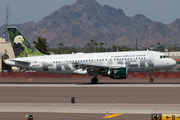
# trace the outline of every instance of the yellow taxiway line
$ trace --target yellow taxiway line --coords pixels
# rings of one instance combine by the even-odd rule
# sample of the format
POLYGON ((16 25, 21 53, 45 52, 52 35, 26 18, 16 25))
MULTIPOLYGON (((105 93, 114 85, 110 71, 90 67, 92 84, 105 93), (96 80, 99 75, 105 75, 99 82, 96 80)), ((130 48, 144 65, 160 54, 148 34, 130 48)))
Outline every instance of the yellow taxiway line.
POLYGON ((27 81, 32 81, 34 79, 30 79, 27 81))
POLYGON ((110 118, 118 116, 124 114, 122 113, 118 113, 110 115, 103 117, 104 118, 110 118))

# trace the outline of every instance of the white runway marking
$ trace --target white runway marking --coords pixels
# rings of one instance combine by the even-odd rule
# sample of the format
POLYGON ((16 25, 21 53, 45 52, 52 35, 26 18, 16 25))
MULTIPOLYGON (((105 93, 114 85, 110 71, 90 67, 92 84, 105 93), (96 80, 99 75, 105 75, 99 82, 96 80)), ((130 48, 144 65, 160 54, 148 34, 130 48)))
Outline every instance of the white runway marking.
POLYGON ((166 113, 171 114, 171 113, 175 114, 179 113, 180 109, 180 104, 93 104, 89 103, 85 104, 86 103, 81 104, 77 104, 59 103, 0 103, 0 112, 36 112, 55 113, 103 113, 103 114, 107 113, 107 110, 110 113, 117 113, 136 114, 142 114, 161 113, 166 113))
POLYGON ((180 87, 180 84, 0 84, 0 87, 172 87, 177 88, 175 87, 180 87))

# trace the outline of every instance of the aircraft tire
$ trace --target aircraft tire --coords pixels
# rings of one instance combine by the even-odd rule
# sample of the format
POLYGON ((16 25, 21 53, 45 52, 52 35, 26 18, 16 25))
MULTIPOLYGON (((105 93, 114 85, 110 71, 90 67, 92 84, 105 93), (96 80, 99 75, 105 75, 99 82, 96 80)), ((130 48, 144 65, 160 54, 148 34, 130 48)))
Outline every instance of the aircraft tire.
POLYGON ((150 78, 150 79, 151 84, 154 80, 153 78, 150 78))
POLYGON ((97 84, 98 82, 98 78, 92 78, 91 81, 92 84, 97 84))

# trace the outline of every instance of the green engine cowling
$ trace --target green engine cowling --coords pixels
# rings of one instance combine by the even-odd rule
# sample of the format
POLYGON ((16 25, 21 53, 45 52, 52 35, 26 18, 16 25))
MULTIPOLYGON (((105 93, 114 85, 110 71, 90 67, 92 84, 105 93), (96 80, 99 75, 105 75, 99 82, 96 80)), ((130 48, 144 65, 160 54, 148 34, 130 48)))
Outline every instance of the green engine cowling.
POLYGON ((126 79, 128 77, 128 73, 126 68, 113 68, 114 69, 110 69, 108 72, 108 76, 109 74, 110 78, 115 79, 126 79))

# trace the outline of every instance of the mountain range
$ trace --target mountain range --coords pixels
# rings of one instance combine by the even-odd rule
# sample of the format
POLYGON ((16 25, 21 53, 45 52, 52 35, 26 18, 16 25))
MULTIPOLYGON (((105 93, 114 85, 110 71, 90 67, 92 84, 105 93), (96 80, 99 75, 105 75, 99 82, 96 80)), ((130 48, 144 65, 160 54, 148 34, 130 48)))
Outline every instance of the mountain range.
MULTIPOLYGON (((58 43, 62 43, 66 46, 72 46, 81 47, 86 46, 88 42, 92 39, 97 42, 101 42, 105 43, 105 46, 117 45, 122 46, 122 45, 131 46, 135 46, 135 41, 137 36, 139 46, 149 47, 151 44, 155 44, 159 42, 164 45, 175 45, 180 44, 180 19, 176 20, 170 24, 166 25, 159 22, 155 22, 148 18, 144 15, 138 14, 132 17, 126 16, 122 9, 116 9, 110 6, 106 5, 102 6, 95 0, 77 0, 77 2, 71 5, 66 5, 55 11, 51 14, 45 17, 39 22, 35 23, 31 21, 27 23, 13 25, 18 27, 23 34, 31 41, 37 40, 38 36, 45 37, 47 41, 51 48, 54 47, 58 47, 58 43)), ((0 36, 2 36, 5 29, 5 25, 0 27, 0 36)))

